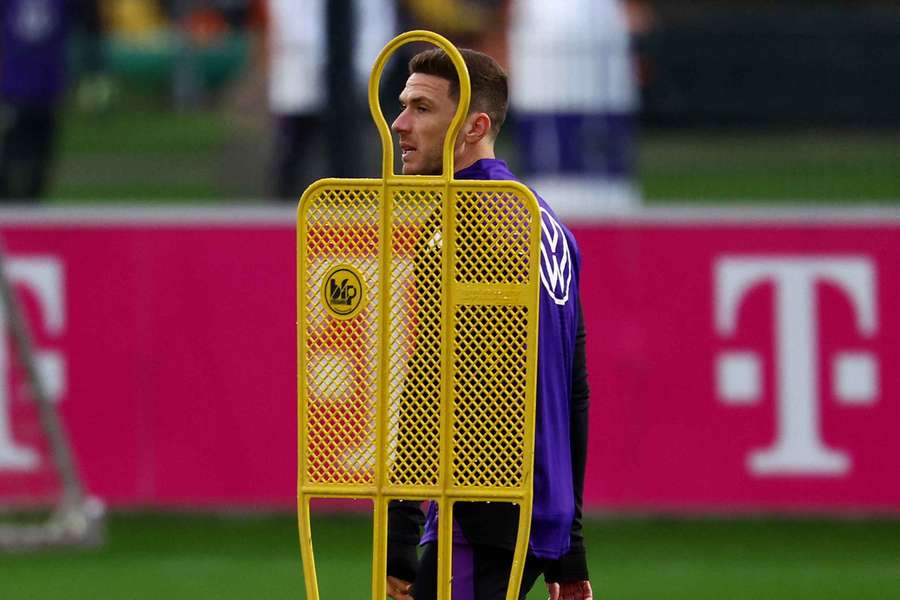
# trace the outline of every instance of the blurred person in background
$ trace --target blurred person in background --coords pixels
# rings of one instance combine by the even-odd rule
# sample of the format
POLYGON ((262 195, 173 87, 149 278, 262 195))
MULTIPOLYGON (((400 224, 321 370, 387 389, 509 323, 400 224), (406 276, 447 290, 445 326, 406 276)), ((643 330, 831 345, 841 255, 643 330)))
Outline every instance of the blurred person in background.
POLYGON ((276 122, 275 144, 273 162, 274 195, 282 200, 297 201, 305 188, 322 174, 341 177, 359 176, 361 166, 353 162, 357 137, 361 116, 367 114, 365 101, 371 68, 380 50, 396 34, 396 5, 392 0, 268 0, 269 46, 269 103, 276 122), (327 164, 317 170, 313 166, 318 162, 327 164), (327 155, 323 162, 317 153, 327 155))
POLYGON ((215 0, 213 6, 218 9, 229 26, 234 29, 245 27, 247 23, 251 20, 254 9, 255 0, 215 0))
POLYGON ((542 0, 511 0, 508 45, 512 108, 517 126, 523 173, 529 182, 542 189, 574 183, 587 193, 576 193, 567 186, 559 195, 596 201, 631 202, 635 193, 632 186, 633 168, 633 123, 638 104, 638 93, 630 52, 628 31, 624 9, 617 0, 571 0, 553 3, 542 0))
POLYGON ((98 71, 101 61, 99 48, 101 24, 96 0, 0 0, 0 14, 2 21, 0 35, 0 201, 30 201, 40 198, 45 193, 48 175, 54 155, 58 129, 58 114, 68 82, 69 43, 75 30, 84 29, 88 48, 85 57, 85 68, 90 71, 98 71))
POLYGON ((505 29, 507 6, 508 0, 403 0, 402 5, 406 29, 425 29, 437 32, 451 40, 457 46, 470 48, 484 52, 491 56, 502 66, 506 66, 505 29))

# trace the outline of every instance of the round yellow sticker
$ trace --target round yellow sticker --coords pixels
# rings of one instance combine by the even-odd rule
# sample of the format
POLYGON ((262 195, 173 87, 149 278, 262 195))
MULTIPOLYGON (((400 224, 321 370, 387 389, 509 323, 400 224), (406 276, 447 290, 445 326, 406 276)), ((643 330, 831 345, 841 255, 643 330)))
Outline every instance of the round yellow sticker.
POLYGON ((341 319, 347 319, 355 317, 365 305, 365 288, 363 276, 358 270, 348 264, 342 264, 333 267, 328 270, 323 280, 322 289, 322 296, 325 307, 334 316, 341 319))

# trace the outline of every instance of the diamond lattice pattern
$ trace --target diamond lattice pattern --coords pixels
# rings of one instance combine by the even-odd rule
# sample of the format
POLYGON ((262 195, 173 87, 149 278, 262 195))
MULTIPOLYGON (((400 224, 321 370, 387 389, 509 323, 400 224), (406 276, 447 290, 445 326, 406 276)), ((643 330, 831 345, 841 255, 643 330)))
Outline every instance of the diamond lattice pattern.
POLYGON ((527 208, 517 196, 508 192, 459 191, 457 195, 457 209, 455 213, 457 240, 455 259, 455 281, 462 283, 496 283, 519 284, 527 281, 529 268, 528 253, 528 235, 531 219, 527 208))
POLYGON ((400 190, 393 195, 392 265, 391 263, 390 387, 388 447, 393 450, 387 481, 393 485, 437 485, 439 474, 439 431, 440 425, 442 298, 442 194, 431 191, 400 190))
POLYGON ((376 454, 374 425, 377 393, 377 333, 379 286, 378 251, 379 189, 347 191, 323 189, 309 206, 306 213, 307 251, 306 272, 301 274, 305 305, 302 316, 307 327, 305 389, 307 400, 307 477, 310 482, 332 484, 368 484, 373 482, 376 454), (350 319, 338 319, 328 314, 320 298, 321 286, 328 268, 338 262, 351 265, 361 273, 367 290, 368 304, 358 315, 350 319))
POLYGON ((376 430, 380 367, 386 362, 386 484, 392 486, 440 486, 442 384, 450 387, 450 486, 520 488, 524 481, 527 339, 530 315, 523 305, 475 303, 444 306, 455 292, 444 289, 443 267, 448 249, 452 247, 452 285, 479 290, 487 285, 529 285, 531 212, 513 191, 454 191, 455 209, 449 213, 442 190, 395 186, 390 193, 390 253, 387 274, 380 273, 382 257, 380 186, 355 185, 351 188, 322 189, 305 208, 306 254, 300 287, 304 302, 300 317, 305 324, 304 388, 306 412, 305 481, 312 484, 367 485, 375 484, 376 430), (336 264, 349 264, 363 276, 366 302, 359 315, 342 320, 328 313, 320 296, 325 273, 336 264), (379 342, 381 282, 386 286, 387 344, 379 342), (442 373, 444 352, 450 352, 451 372, 442 373), (449 227, 456 245, 446 243, 442 237, 449 227), (443 314, 449 310, 450 328, 443 321, 443 314))
POLYGON ((454 317, 453 360, 454 372, 453 437, 452 485, 459 487, 519 487, 523 478, 526 393, 526 346, 527 308, 519 306, 464 305, 457 307, 454 317))

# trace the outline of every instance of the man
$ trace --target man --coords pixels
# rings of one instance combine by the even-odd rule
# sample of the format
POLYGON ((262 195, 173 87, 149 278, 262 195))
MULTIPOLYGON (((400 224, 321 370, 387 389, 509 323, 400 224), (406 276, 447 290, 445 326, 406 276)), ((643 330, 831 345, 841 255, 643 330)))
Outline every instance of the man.
MULTIPOLYGON (((552 270, 552 274, 542 272, 539 329, 537 415, 536 419, 534 495, 531 538, 520 595, 522 599, 542 572, 552 600, 583 600, 593 598, 587 571, 581 524, 581 505, 586 454, 588 393, 584 346, 585 337, 578 289, 580 259, 573 235, 561 225, 550 207, 539 197, 542 219, 542 269, 552 270)), ((410 76, 400 96, 401 112, 391 127, 398 134, 404 175, 440 174, 444 139, 459 98, 459 83, 454 65, 443 50, 431 49, 414 56, 409 65, 410 76)), ((505 598, 517 529, 517 509, 509 503, 472 503, 457 503, 454 512, 454 599, 492 600, 505 598)), ((495 159, 494 144, 506 115, 508 91, 506 75, 493 59, 483 53, 461 50, 471 78, 472 104, 453 148, 456 179, 508 180, 516 179, 503 161, 495 159)), ((416 562, 416 548, 422 516, 417 501, 393 501, 390 506, 387 591, 394 600, 429 600, 436 597, 437 575, 436 508, 432 503, 425 524, 422 557, 416 562)))
POLYGON ((634 118, 638 103, 638 88, 633 69, 625 9, 621 0, 570 0, 561 3, 542 0, 513 0, 510 4, 509 49, 512 107, 516 115, 517 139, 523 174, 545 191, 550 188, 568 191, 568 202, 629 204, 638 197, 634 183, 634 118))
POLYGON ((0 202, 36 200, 44 195, 49 171, 54 156, 58 127, 58 111, 67 83, 68 40, 77 26, 84 30, 87 43, 86 68, 99 71, 100 55, 99 41, 101 25, 96 0, 0 0, 0 202))
POLYGON ((396 28, 396 7, 391 0, 359 0, 339 2, 320 0, 267 0, 268 22, 269 109, 275 118, 275 143, 273 156, 274 196, 295 203, 306 187, 315 180, 318 166, 314 155, 319 144, 325 148, 330 176, 358 176, 361 165, 352 164, 345 149, 354 145, 355 119, 364 113, 360 99, 365 96, 371 67, 386 38, 394 36, 396 28), (332 28, 340 30, 349 29, 355 34, 341 37, 329 34, 332 28), (325 114, 326 104, 333 109, 325 114))

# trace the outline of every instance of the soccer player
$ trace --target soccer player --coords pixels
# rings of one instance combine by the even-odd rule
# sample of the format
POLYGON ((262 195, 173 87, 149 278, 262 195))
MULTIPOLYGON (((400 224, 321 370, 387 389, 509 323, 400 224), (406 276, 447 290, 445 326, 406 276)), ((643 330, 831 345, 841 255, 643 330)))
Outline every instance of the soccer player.
MULTIPOLYGON (((592 598, 582 533, 581 511, 587 439, 589 396, 585 363, 585 336, 579 294, 580 256, 572 233, 559 222, 550 206, 539 197, 542 222, 541 275, 533 511, 530 542, 520 595, 522 599, 543 572, 551 600, 584 600, 592 598)), ((400 96, 401 112, 391 126, 399 139, 404 175, 440 174, 444 140, 460 96, 457 72, 447 53, 437 48, 418 53, 409 63, 410 75, 400 96)), ((465 502, 454 505, 453 600, 495 600, 505 598, 517 531, 517 507, 508 503, 465 502)), ((507 112, 508 94, 507 76, 491 57, 471 50, 461 50, 470 75, 472 92, 470 109, 455 143, 454 158, 457 179, 516 180, 504 161, 495 158, 494 144, 507 112)), ((430 504, 423 535, 419 540, 419 528, 423 518, 418 501, 392 501, 389 511, 387 591, 394 600, 428 600, 436 598, 437 581, 436 504, 430 504), (417 560, 416 545, 422 543, 422 556, 417 560)))
POLYGON ((33 201, 43 196, 47 186, 48 176, 55 154, 58 129, 58 113, 67 84, 68 40, 79 27, 85 33, 87 66, 96 75, 101 66, 100 42, 102 25, 97 0, 0 0, 0 202, 33 201))

